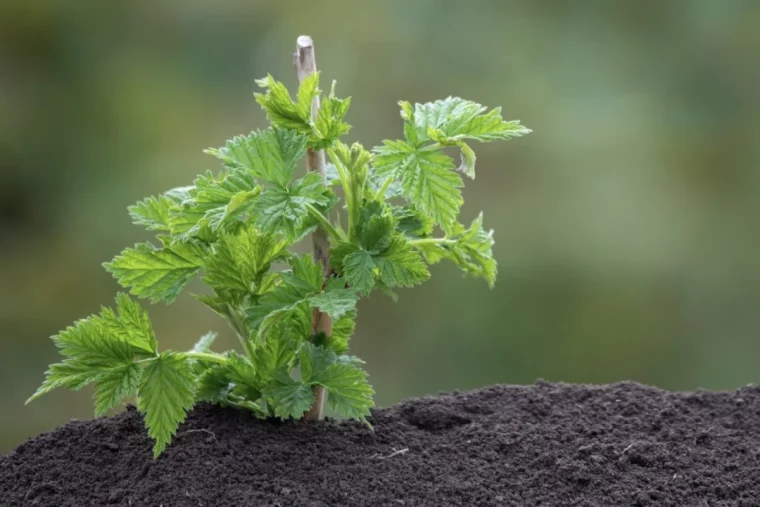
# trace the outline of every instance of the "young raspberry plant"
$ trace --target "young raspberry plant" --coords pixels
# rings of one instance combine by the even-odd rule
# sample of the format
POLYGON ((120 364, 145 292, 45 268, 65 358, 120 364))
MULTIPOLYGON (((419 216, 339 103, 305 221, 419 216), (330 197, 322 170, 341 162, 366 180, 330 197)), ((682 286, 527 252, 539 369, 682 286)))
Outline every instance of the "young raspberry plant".
POLYGON ((116 309, 106 308, 52 337, 64 360, 49 367, 45 381, 29 401, 60 387, 76 390, 94 383, 95 414, 100 416, 135 394, 150 437, 155 441, 154 458, 164 451, 191 408, 200 401, 252 411, 257 417, 321 419, 325 400, 338 415, 366 422, 374 396, 361 360, 346 353, 357 315, 357 301, 377 289, 394 297, 393 289, 418 285, 429 278, 428 266, 446 259, 492 286, 496 276, 492 231, 484 229, 481 214, 468 227, 459 222, 463 176, 475 177, 475 155, 468 142, 507 139, 531 132, 517 121, 504 121, 499 110, 455 97, 424 104, 400 103, 404 139, 385 141, 370 152, 357 142, 349 146, 339 141, 351 128, 345 121, 351 100, 336 97, 334 81, 329 96, 322 97, 311 38, 299 37, 294 59, 300 82, 295 101, 282 83, 269 76, 256 82, 264 90, 254 95, 269 119, 270 128, 234 138, 220 148, 206 150, 221 162, 221 172, 204 172, 188 187, 176 188, 128 207, 133 222, 157 233, 156 242, 144 242, 124 250, 104 266, 133 297, 171 304, 191 279, 200 275, 210 291, 194 297, 228 322, 240 341, 240 351, 212 352, 215 333, 205 334, 188 352, 160 351, 146 311, 126 293, 116 295, 116 309), (314 255, 297 255, 290 248, 311 235, 314 255), (458 166, 447 151, 458 150, 462 159, 458 166), (305 157, 307 170, 302 176, 295 170, 305 157))

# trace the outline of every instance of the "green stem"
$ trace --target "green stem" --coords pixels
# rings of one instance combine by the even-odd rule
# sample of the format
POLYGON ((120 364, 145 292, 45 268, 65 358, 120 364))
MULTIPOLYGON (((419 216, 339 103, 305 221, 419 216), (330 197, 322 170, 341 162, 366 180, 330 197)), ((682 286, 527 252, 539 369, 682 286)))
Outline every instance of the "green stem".
POLYGON ((212 353, 196 352, 190 351, 183 354, 190 359, 195 359, 204 361, 213 362, 220 364, 226 364, 227 360, 224 356, 217 354, 212 353))
POLYGON ((377 194, 381 202, 383 202, 385 194, 388 189, 393 182, 394 179, 393 176, 389 176, 385 181, 379 190, 377 194))
POLYGON ((352 180, 351 176, 348 171, 337 156, 333 149, 326 149, 330 158, 339 174, 348 210, 348 235, 349 241, 352 241, 355 227, 358 221, 361 203, 354 202, 356 197, 351 186, 352 180))
POLYGON ((322 213, 316 208, 310 204, 306 204, 307 209, 312 217, 313 217, 318 221, 320 225, 330 236, 333 240, 337 241, 341 241, 345 237, 345 233, 336 229, 322 213))
POLYGON ((456 240, 449 239, 444 237, 445 238, 425 238, 410 240, 407 243, 413 246, 416 246, 428 244, 447 245, 456 243, 456 240))

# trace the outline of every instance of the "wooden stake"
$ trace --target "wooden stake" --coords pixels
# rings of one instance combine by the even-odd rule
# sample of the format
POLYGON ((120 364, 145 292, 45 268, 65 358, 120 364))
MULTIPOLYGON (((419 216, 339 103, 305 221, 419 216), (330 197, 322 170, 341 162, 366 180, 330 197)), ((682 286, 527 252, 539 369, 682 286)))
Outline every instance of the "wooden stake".
MULTIPOLYGON (((313 39, 304 35, 297 38, 297 49, 294 55, 294 62, 300 84, 307 77, 317 71, 313 39)), ((322 265, 325 280, 329 279, 332 273, 329 260, 329 241, 327 233, 320 227, 312 235, 314 260, 322 265)), ((321 420, 323 416, 323 409, 327 394, 321 386, 314 386, 313 390, 315 397, 315 401, 311 408, 303 415, 305 420, 321 420)), ((314 308, 312 318, 312 331, 314 335, 322 333, 329 338, 332 334, 332 320, 330 316, 314 308)), ((307 152, 307 170, 321 174, 326 183, 326 167, 325 154, 323 150, 309 150, 307 152)), ((321 101, 317 96, 312 103, 312 119, 317 115, 321 101)))

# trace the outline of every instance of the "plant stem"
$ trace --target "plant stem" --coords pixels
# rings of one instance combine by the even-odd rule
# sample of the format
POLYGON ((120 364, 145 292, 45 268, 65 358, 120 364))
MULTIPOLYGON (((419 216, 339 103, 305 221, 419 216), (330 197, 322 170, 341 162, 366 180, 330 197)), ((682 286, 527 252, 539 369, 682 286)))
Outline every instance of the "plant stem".
MULTIPOLYGON (((317 70, 313 40, 308 36, 298 36, 297 43, 297 49, 294 55, 294 62, 300 84, 308 76, 314 74, 317 70)), ((329 241, 325 227, 319 227, 312 235, 314 260, 322 264, 323 272, 325 279, 329 278, 332 274, 329 259, 329 241)), ((327 183, 325 156, 324 151, 308 149, 307 154, 307 169, 312 172, 318 172, 327 183)), ((305 420, 320 420, 323 416, 323 407, 327 392, 320 386, 313 386, 315 400, 312 406, 304 415, 305 420)), ((312 334, 324 333, 329 338, 332 334, 332 319, 326 314, 315 308, 312 317, 312 334)), ((316 117, 319 110, 320 102, 319 97, 315 97, 312 103, 312 118, 316 117)))
POLYGON ((184 353, 185 356, 191 359, 194 359, 206 361, 213 362, 221 364, 226 364, 227 360, 224 356, 217 354, 212 353, 196 352, 189 351, 184 353))
POLYGON ((324 228, 328 233, 332 239, 336 241, 340 241, 344 239, 345 235, 346 234, 332 226, 328 219, 316 208, 310 204, 306 204, 307 209, 311 215, 313 217, 319 222, 320 226, 324 228))
POLYGON ((409 245, 415 246, 429 244, 436 244, 440 245, 453 244, 457 241, 445 238, 425 238, 410 240, 408 242, 409 245))
POLYGON ((377 194, 381 201, 384 201, 384 196, 390 186, 393 182, 394 178, 391 176, 386 179, 382 186, 379 190, 377 194))

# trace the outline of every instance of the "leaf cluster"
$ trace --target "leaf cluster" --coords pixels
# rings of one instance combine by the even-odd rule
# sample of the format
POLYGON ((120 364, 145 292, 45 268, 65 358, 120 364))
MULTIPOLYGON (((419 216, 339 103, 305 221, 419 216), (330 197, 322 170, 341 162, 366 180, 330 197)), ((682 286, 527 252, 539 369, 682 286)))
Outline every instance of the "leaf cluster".
POLYGON ((205 151, 217 159, 221 169, 200 174, 191 186, 176 188, 128 207, 132 222, 156 233, 156 239, 127 248, 103 266, 134 297, 156 302, 173 303, 191 280, 199 276, 209 290, 193 296, 227 322, 239 339, 240 351, 212 352, 215 333, 207 333, 188 352, 160 351, 147 313, 126 292, 117 295, 115 305, 78 322, 52 338, 63 359, 49 367, 45 381, 29 401, 58 388, 79 389, 93 383, 96 415, 104 414, 128 397, 136 396, 157 456, 161 454, 194 404, 203 401, 249 410, 260 417, 299 418, 315 403, 314 387, 326 389, 329 406, 339 415, 366 421, 374 394, 360 360, 346 353, 355 325, 358 301, 377 289, 395 297, 394 289, 418 285, 430 277, 428 266, 445 259, 493 285, 496 275, 492 231, 484 230, 482 214, 467 227, 459 222, 462 176, 475 177, 475 154, 468 143, 514 138, 530 132, 516 121, 503 121, 500 111, 457 98, 416 105, 400 102, 405 136, 368 150, 358 143, 348 146, 339 140, 351 130, 345 119, 351 100, 335 97, 335 83, 314 116, 311 103, 320 95, 318 73, 302 81, 294 100, 284 85, 269 76, 257 82, 263 91, 254 95, 270 121, 270 128, 230 139, 224 146, 205 151), (293 246, 319 227, 329 236, 331 264, 326 269, 309 256, 293 254, 293 246), (325 150, 331 163, 327 177, 314 173, 299 174, 298 165, 309 150, 325 150), (314 332, 315 313, 328 316, 333 322, 331 336, 314 332), (448 151, 459 150, 462 164, 456 165, 448 151))

